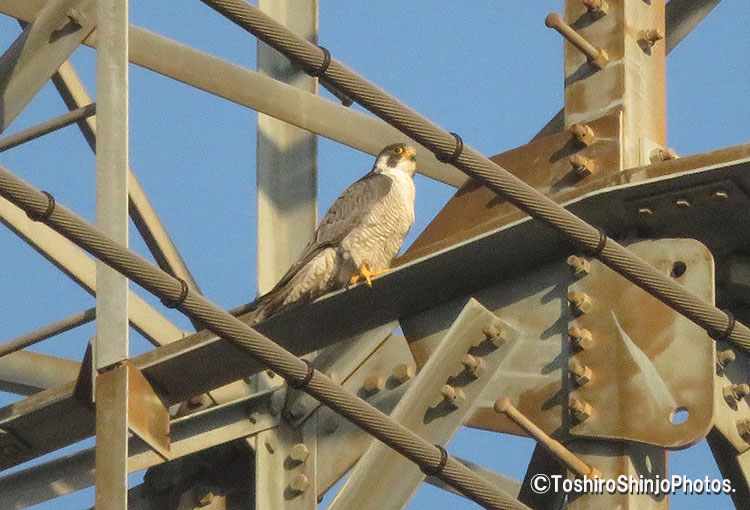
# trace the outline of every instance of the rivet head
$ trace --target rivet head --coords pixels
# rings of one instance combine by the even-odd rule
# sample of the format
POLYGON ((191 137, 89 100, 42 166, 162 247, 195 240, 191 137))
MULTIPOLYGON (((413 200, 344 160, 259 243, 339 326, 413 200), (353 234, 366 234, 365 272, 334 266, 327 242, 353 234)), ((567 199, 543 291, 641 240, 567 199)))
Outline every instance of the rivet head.
POLYGON ((675 150, 670 148, 657 148, 650 152, 649 160, 653 163, 671 160, 676 159, 678 156, 675 150))
POLYGON ((308 447, 303 443, 297 443, 290 449, 289 454, 289 458, 296 463, 302 463, 306 461, 309 456, 310 452, 308 447))
POLYGON ((682 198, 675 200, 675 204, 678 208, 683 209, 687 209, 691 207, 692 205, 689 199, 685 198, 682 198))
POLYGON ((591 298, 587 294, 580 292, 569 292, 568 297, 569 304, 572 312, 577 315, 588 313, 591 309, 593 305, 591 298))
POLYGON ((570 269, 573 275, 578 278, 588 275, 591 271, 591 265, 590 261, 584 258, 574 255, 568 257, 566 262, 570 269))
POLYGON ((736 422, 736 426, 739 434, 745 441, 745 442, 750 443, 750 419, 741 419, 736 422))
POLYGON ((505 341, 505 336, 506 334, 504 328, 500 325, 492 323, 486 326, 482 331, 484 335, 486 340, 493 344, 496 348, 502 346, 505 341))
POLYGON ((441 394, 445 402, 446 402, 453 407, 456 408, 460 407, 465 401, 465 395, 462 389, 455 387, 451 385, 446 384, 441 387, 441 394))
POLYGON ((727 200, 729 197, 729 193, 723 190, 717 190, 712 193, 712 198, 716 199, 717 200, 727 200))
POLYGON ((570 339, 572 344, 579 349, 584 350, 591 348, 593 344, 593 337, 590 331, 586 329, 574 326, 570 326, 568 330, 568 335, 570 339))
POLYGON ((306 414, 308 410, 306 405, 302 401, 298 401, 293 403, 289 409, 289 416, 296 420, 302 418, 306 414))
POLYGON ((392 375, 394 379, 398 382, 402 384, 409 380, 413 378, 415 374, 415 367, 412 365, 402 364, 398 364, 394 369, 392 375))
POLYGON ((638 39, 640 44, 645 47, 649 48, 653 47, 656 43, 664 38, 664 34, 660 30, 656 29, 640 30, 638 39))
POLYGON ((293 476, 289 484, 289 489, 297 493, 303 493, 309 488, 310 484, 309 478, 303 474, 299 473, 293 476))
POLYGON ((569 367, 569 371, 574 382, 579 386, 583 386, 592 380, 592 372, 589 366, 581 365, 571 360, 569 367))
POLYGON ((381 390, 385 388, 385 382, 384 378, 377 374, 371 374, 366 377, 363 383, 362 387, 367 393, 372 394, 376 393, 381 390))
POLYGON ((569 128, 570 133, 574 136, 576 141, 586 146, 593 144, 596 140, 595 134, 592 128, 588 125, 576 123, 569 128))
POLYGON ((597 18, 601 17, 605 15, 609 12, 609 4, 604 0, 582 0, 583 5, 586 7, 588 12, 593 16, 597 18))
POLYGON ((466 372, 473 378, 479 378, 485 373, 486 369, 486 365, 485 361, 481 358, 474 356, 470 354, 465 354, 461 361, 461 362, 464 367, 466 372))
POLYGON ((731 349, 725 349, 717 352, 717 363, 720 368, 724 368, 731 362, 735 361, 736 357, 736 353, 731 349))
POLYGON ((579 154, 575 154, 568 158, 574 172, 578 178, 584 178, 590 176, 594 171, 594 162, 590 159, 583 156, 579 154))
POLYGON ((589 418, 592 414, 592 410, 591 405, 585 402, 575 398, 570 397, 569 402, 569 409, 572 415, 576 420, 580 422, 584 421, 589 418))
POLYGON ((727 386, 722 389, 723 396, 729 405, 733 405, 749 395, 750 395, 750 385, 743 383, 741 384, 735 384, 727 386))

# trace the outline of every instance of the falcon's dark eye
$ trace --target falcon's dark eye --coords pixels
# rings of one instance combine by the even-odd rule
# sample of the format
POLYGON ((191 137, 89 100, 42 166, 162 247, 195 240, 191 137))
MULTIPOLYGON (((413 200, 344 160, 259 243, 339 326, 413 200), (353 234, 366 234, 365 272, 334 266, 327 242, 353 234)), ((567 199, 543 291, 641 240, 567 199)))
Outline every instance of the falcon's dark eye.
POLYGON ((403 148, 399 147, 397 148, 396 148, 394 152, 397 154, 401 154, 403 152, 403 148))

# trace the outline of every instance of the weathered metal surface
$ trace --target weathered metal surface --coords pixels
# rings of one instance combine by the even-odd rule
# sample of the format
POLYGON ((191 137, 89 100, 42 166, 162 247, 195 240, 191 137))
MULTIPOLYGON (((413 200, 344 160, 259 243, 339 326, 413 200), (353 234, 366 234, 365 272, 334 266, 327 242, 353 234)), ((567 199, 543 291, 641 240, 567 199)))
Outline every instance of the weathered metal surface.
POLYGON ((128 468, 128 417, 129 369, 124 365, 119 365, 106 372, 99 374, 96 380, 96 428, 97 438, 95 450, 95 506, 97 510, 120 509, 127 510, 128 468))
POLYGON ((56 70, 91 32, 96 24, 95 5, 94 0, 50 0, 41 7, 32 21, 0 59, 0 132, 4 131, 20 112, 42 88, 56 70))
POLYGON ((729 494, 736 508, 750 508, 750 452, 736 449, 728 437, 716 427, 709 432, 706 439, 723 478, 730 481, 732 490, 729 494))
POLYGON ((609 55, 610 63, 601 69, 591 65, 580 51, 569 43, 565 43, 565 126, 569 127, 576 123, 587 123, 609 114, 622 112, 622 168, 630 168, 649 163, 641 157, 641 145, 647 140, 659 146, 666 145, 665 41, 665 5, 664 0, 637 1, 623 0, 610 0, 608 14, 598 17, 589 13, 582 1, 568 0, 565 4, 565 17, 577 32, 597 48, 603 48, 609 55), (641 40, 643 31, 655 30, 661 34, 662 39, 648 46, 641 40))
POLYGON ((48 355, 31 351, 17 351, 0 359, 0 391, 6 391, 26 395, 30 395, 46 389, 55 387, 75 379, 81 366, 80 362, 48 355))
MULTIPOLYGON (((237 439, 247 437, 276 426, 278 422, 278 415, 271 414, 267 408, 273 392, 267 392, 215 407, 172 421, 171 434, 171 456, 175 459, 237 439)), ((0 479, 0 507, 11 509, 20 509, 91 486, 94 482, 94 449, 91 448, 10 474, 0 479)), ((145 445, 139 438, 130 437, 128 470, 132 473, 164 462, 163 458, 145 445)))
MULTIPOLYGON (((403 339, 390 339, 391 334, 398 326, 397 322, 393 321, 324 349, 317 353, 310 363, 315 368, 340 383, 347 382, 354 372, 385 343, 394 344, 403 343, 403 339)), ((299 424, 322 405, 317 400, 301 391, 290 389, 287 392, 287 400, 285 405, 286 415, 291 424, 299 424)), ((394 366, 409 360, 395 359, 391 360, 394 366)), ((378 357, 386 355, 389 351, 377 352, 378 357)))
MULTIPOLYGON (((651 446, 628 442, 587 440, 583 441, 577 440, 568 445, 584 462, 593 466, 601 472, 603 480, 615 480, 622 475, 638 480, 643 479, 653 483, 669 477, 667 456, 664 450, 651 446)), ((605 508, 628 510, 667 510, 669 506, 669 496, 660 491, 656 494, 647 492, 632 494, 628 491, 621 493, 616 491, 611 494, 605 489, 601 493, 573 494, 568 497, 567 510, 597 510, 605 508)))
MULTIPOLYGON (((400 336, 390 336, 342 385, 354 392, 385 413, 390 413, 413 380, 402 383, 391 376, 395 367, 400 364, 414 365, 414 363, 404 338, 400 336), (383 387, 377 391, 367 391, 364 387, 368 379, 379 378, 383 387)), ((313 416, 318 418, 318 494, 321 495, 337 482, 355 463, 373 441, 372 437, 326 407, 320 407, 313 416)))
POLYGON ((89 308, 89 309, 79 312, 30 332, 19 336, 0 344, 0 357, 37 343, 92 321, 95 319, 95 308, 89 308))
POLYGON ((748 384, 750 371, 750 361, 746 355, 730 346, 727 342, 721 341, 716 344, 717 359, 714 366, 714 395, 713 424, 716 432, 724 437, 724 441, 728 442, 735 450, 737 454, 750 450, 750 431, 744 426, 745 420, 750 419, 750 408, 746 397, 734 398, 724 392, 734 385, 748 384))
POLYGON ((128 371, 129 382, 128 395, 128 428, 150 446, 153 450, 166 459, 170 459, 170 436, 169 413, 140 371, 129 361, 124 361, 124 365, 128 371))
POLYGON ((282 421, 278 427, 262 432, 253 438, 251 443, 254 447, 256 456, 255 508, 273 510, 307 510, 316 508, 317 498, 316 482, 317 464, 317 417, 313 416, 299 428, 294 428, 282 421))
MULTIPOLYGON (((470 413, 473 403, 491 379, 491 374, 499 369, 507 357, 523 343, 520 333, 483 307, 476 300, 470 300, 391 414, 391 418, 423 437, 437 444, 446 445, 470 413), (481 371, 473 372, 462 363, 467 353, 481 360, 481 371), (441 389, 448 384, 461 398, 451 402, 441 395, 441 389), (499 334, 497 339, 490 338, 486 332, 492 327, 496 328, 499 334)), ((417 466, 381 443, 372 443, 357 464, 329 508, 339 510, 357 507, 365 508, 400 509, 406 505, 425 476, 417 466)))
MULTIPOLYGON (((621 171, 619 146, 620 132, 620 120, 617 114, 589 123, 596 136, 596 142, 588 147, 578 143, 570 132, 560 132, 490 158, 524 181, 559 202, 566 202, 592 189, 592 179, 601 186, 605 178, 621 171), (580 178, 573 169, 570 159, 574 154, 595 161, 595 174, 586 178, 580 178)), ((443 248, 472 238, 479 234, 508 224, 526 215, 506 200, 499 197, 489 189, 471 181, 464 185, 450 200, 425 229, 404 255, 398 259, 398 265, 410 261, 443 248)))
MULTIPOLYGON (((706 332, 639 288, 624 279, 598 261, 591 261, 591 272, 568 287, 569 291, 590 296, 591 306, 585 313, 567 312, 568 326, 588 330, 593 338, 592 346, 582 349, 571 346, 567 353, 569 366, 590 367, 591 380, 581 385, 571 377, 566 380, 568 397, 589 404, 592 409, 591 416, 581 421, 568 414, 566 419, 571 435, 629 440, 669 448, 685 447, 705 437, 712 425, 714 354, 714 344, 706 332)), ((628 245, 630 249, 665 274, 669 274, 695 294, 709 302, 714 300, 713 258, 707 248, 693 239, 643 241, 628 245)))
MULTIPOLYGON (((257 192, 257 231, 258 271, 257 286, 260 294, 267 293, 295 262, 305 246, 311 238, 317 223, 317 140, 314 134, 260 113, 257 122, 257 162, 256 166, 257 192)), ((318 29, 318 0, 259 0, 259 9, 297 34, 316 44, 318 29)), ((262 42, 258 42, 257 56, 258 70, 264 74, 312 94, 317 94, 317 81, 288 59, 262 42)))
MULTIPOLYGON (((572 248, 550 229, 525 218, 432 255, 399 267, 379 278, 372 288, 361 286, 334 293, 308 305, 288 309, 258 325, 259 331, 299 355, 319 349, 401 317, 410 317, 501 282, 569 255, 572 248)), ((618 177, 607 181, 611 187, 597 191, 571 202, 568 208, 614 235, 635 231, 638 222, 632 213, 631 201, 723 179, 750 184, 750 144, 711 153, 663 162, 630 171, 650 180, 636 185, 617 186, 618 177)), ((134 362, 169 405, 259 371, 261 367, 250 358, 238 355, 237 349, 207 332, 200 332, 136 358, 134 362)), ((0 426, 23 432, 36 456, 91 434, 90 416, 71 403, 73 384, 34 396, 0 410, 0 426), (50 420, 69 424, 65 429, 49 427, 50 420)), ((728 240, 713 236, 714 212, 706 210, 699 224, 680 224, 710 247, 728 240)), ((750 234, 745 232, 746 215, 728 217, 724 222, 734 224, 737 230, 726 248, 748 246, 750 234)), ((544 289, 557 279, 553 272, 537 281, 538 302, 544 297, 544 289)), ((537 319, 528 315, 522 329, 548 338, 550 347, 556 340, 532 327, 537 319)), ((498 311, 504 302, 493 307, 476 293, 482 305, 498 311)), ((546 364, 543 356, 533 370, 541 370, 546 364)), ((521 411, 531 417, 530 410, 513 401, 521 411)), ((558 316, 563 305, 558 302, 556 312, 558 316)), ((564 290, 556 290, 560 298, 564 298, 564 290)), ((544 298, 544 306, 556 306, 544 298)), ((500 395, 492 395, 490 403, 500 395)))
POLYGON ((565 507, 565 493, 561 491, 547 490, 540 490, 539 479, 546 480, 554 476, 564 477, 567 473, 564 465, 542 446, 537 444, 528 465, 518 496, 518 500, 535 510, 559 510, 565 507))

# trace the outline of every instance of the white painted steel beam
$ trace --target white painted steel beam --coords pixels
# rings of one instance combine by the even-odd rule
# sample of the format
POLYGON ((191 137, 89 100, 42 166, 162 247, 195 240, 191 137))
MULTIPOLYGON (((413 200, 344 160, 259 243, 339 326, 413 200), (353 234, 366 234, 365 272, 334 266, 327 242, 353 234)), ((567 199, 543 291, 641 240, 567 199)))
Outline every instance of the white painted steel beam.
POLYGON ((81 363, 76 361, 31 351, 19 351, 0 358, 0 390, 25 395, 30 395, 49 388, 55 387, 76 379, 80 370, 81 363))
MULTIPOLYGON (((270 290, 296 260, 311 237, 317 223, 317 140, 314 134, 266 115, 259 113, 257 137, 257 238, 258 290, 261 295, 270 290)), ((313 42, 317 42, 318 22, 318 0, 260 0, 258 5, 261 10, 297 34, 313 42)), ((257 57, 258 69, 261 73, 311 94, 317 94, 317 81, 272 48, 258 41, 257 57)))
MULTIPOLYGON (((93 260, 74 244, 45 225, 30 220, 23 211, 4 199, 0 197, 0 221, 14 232, 38 252, 90 294, 95 295, 96 291, 95 264, 93 260)), ((156 345, 161 345, 173 342, 185 336, 181 330, 132 291, 129 296, 129 312, 131 325, 148 340, 156 345)))

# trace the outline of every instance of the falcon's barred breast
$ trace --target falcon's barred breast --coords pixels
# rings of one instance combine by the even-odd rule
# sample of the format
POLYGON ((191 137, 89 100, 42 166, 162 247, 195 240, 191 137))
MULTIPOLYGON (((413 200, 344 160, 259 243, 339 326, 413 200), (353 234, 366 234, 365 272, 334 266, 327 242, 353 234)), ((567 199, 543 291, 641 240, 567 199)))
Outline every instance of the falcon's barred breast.
POLYGON ((325 293, 345 286, 351 281, 361 278, 371 283, 370 276, 383 272, 389 268, 414 220, 415 185, 412 178, 416 167, 415 149, 404 144, 393 144, 383 149, 378 155, 370 172, 347 188, 338 198, 323 217, 314 234, 313 239, 305 248, 299 259, 280 280, 273 289, 256 301, 253 322, 259 322, 282 306, 296 302, 312 300, 325 293))

